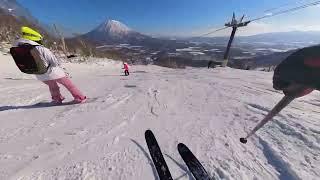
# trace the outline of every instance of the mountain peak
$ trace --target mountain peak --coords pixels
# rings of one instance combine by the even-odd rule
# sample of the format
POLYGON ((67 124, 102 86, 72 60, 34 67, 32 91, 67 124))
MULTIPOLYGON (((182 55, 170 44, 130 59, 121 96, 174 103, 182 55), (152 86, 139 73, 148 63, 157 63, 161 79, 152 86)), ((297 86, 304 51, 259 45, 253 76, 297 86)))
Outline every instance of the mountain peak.
POLYGON ((129 34, 132 30, 127 26, 119 21, 115 20, 108 20, 103 23, 97 28, 97 31, 107 33, 113 35, 125 35, 129 34))
POLYGON ((98 26, 98 27, 91 31, 83 35, 86 38, 90 40, 99 44, 106 44, 106 43, 110 44, 125 43, 134 45, 138 45, 142 44, 145 40, 149 38, 149 37, 133 30, 121 22, 116 20, 107 20, 98 26))

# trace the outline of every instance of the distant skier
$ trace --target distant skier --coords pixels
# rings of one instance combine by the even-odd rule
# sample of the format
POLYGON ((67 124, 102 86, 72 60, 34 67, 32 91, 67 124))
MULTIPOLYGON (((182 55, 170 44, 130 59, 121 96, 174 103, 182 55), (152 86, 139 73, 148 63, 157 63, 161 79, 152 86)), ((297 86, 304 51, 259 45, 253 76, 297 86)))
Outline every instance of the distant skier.
POLYGON ((58 83, 61 84, 67 88, 74 98, 74 103, 84 103, 86 100, 86 96, 83 95, 79 90, 71 81, 66 75, 64 71, 61 67, 59 61, 51 51, 42 45, 43 38, 41 34, 32 29, 28 27, 21 27, 22 38, 17 41, 14 46, 10 50, 11 54, 13 57, 19 69, 23 72, 29 74, 35 74, 37 79, 45 83, 49 88, 52 98, 53 103, 61 104, 65 98, 61 95, 58 83))
POLYGON ((124 66, 123 68, 125 71, 124 70, 125 76, 129 76, 130 72, 129 74, 129 65, 125 62, 123 62, 123 66, 124 66))
POLYGON ((283 90, 285 95, 295 95, 296 97, 300 97, 306 95, 310 93, 314 90, 320 90, 320 45, 317 46, 307 47, 299 50, 295 52, 288 57, 282 62, 279 64, 275 70, 273 80, 273 85, 276 90, 283 90))
POLYGON ((210 67, 216 68, 217 66, 221 66, 222 64, 222 62, 214 61, 209 61, 208 64, 208 69, 212 68, 210 67))
POLYGON ((208 69, 210 69, 213 62, 214 61, 209 61, 208 64, 208 69))

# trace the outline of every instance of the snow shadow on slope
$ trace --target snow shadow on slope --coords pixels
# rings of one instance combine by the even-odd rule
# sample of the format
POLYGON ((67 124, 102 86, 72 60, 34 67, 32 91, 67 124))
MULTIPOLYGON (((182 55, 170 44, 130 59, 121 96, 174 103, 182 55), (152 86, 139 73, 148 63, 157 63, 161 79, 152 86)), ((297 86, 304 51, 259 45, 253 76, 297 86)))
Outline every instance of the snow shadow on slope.
POLYGON ((21 81, 25 80, 26 82, 26 80, 29 81, 36 80, 34 79, 33 79, 29 78, 31 79, 25 78, 3 78, 6 80, 21 81))
POLYGON ((320 102, 316 100, 311 100, 313 101, 317 101, 317 103, 315 103, 303 100, 302 102, 301 100, 301 102, 309 104, 315 106, 320 106, 320 102))
POLYGON ((267 112, 271 111, 267 108, 256 104, 249 104, 251 103, 247 104, 253 108, 263 111, 267 112))
POLYGON ((165 156, 172 160, 181 170, 185 171, 185 174, 184 174, 179 177, 175 179, 178 180, 186 176, 187 174, 189 178, 189 180, 193 180, 192 176, 193 178, 193 176, 190 171, 189 171, 187 167, 184 166, 174 159, 174 158, 167 154, 165 154, 165 156))
POLYGON ((5 111, 13 110, 28 109, 36 109, 52 107, 63 106, 75 105, 75 103, 67 103, 59 105, 52 105, 54 104, 47 102, 43 102, 45 103, 39 103, 31 105, 15 106, 1 106, 0 108, 0 112, 5 111))
POLYGON ((291 169, 289 164, 287 163, 277 154, 276 153, 268 143, 260 138, 259 139, 259 143, 261 144, 263 153, 267 160, 269 164, 275 168, 275 169, 279 174, 279 179, 282 180, 298 180, 300 179, 295 172, 291 169))
POLYGON ((128 88, 136 88, 138 86, 134 85, 126 85, 123 87, 128 88))
MULTIPOLYGON (((268 113, 272 110, 267 108, 268 107, 264 107, 260 105, 248 103, 247 106, 248 104, 247 109, 248 109, 256 113, 258 113, 262 115, 267 115, 267 113, 268 113)), ((280 113, 275 116, 277 116, 285 119, 286 117, 282 115, 280 113)))
POLYGON ((148 160, 148 161, 151 166, 153 174, 155 178, 155 180, 160 180, 157 173, 156 167, 154 165, 152 160, 149 156, 148 152, 146 151, 145 150, 138 142, 132 139, 129 139, 141 150, 148 160))
POLYGON ((147 73, 149 72, 143 71, 134 71, 131 73, 147 73))
POLYGON ((117 75, 101 75, 101 77, 122 77, 126 75, 121 74, 123 75, 119 74, 117 75))
MULTIPOLYGON (((76 105, 80 105, 79 103, 75 103, 72 101, 67 101, 60 104, 54 104, 50 102, 39 102, 35 104, 30 105, 14 106, 0 106, 0 112, 5 111, 13 110, 26 109, 34 109, 45 108, 54 107, 67 106, 76 105)), ((100 97, 95 97, 93 98, 87 98, 86 102, 82 104, 92 103, 98 100, 99 98, 100 97)))

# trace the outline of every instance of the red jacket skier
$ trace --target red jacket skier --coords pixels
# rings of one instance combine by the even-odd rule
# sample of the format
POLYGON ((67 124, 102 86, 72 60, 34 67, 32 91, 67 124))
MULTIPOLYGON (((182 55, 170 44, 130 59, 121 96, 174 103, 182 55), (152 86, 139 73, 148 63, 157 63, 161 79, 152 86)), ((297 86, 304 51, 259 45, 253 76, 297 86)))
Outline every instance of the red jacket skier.
POLYGON ((125 76, 129 76, 129 65, 125 62, 123 62, 123 67, 124 65, 123 69, 125 70, 124 73, 125 71, 125 76))

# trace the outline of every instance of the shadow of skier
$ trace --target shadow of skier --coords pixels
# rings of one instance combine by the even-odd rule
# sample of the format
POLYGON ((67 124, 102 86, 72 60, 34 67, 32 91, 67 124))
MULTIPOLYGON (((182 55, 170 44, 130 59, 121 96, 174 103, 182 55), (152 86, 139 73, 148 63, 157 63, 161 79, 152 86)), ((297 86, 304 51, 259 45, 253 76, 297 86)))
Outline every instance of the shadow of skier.
POLYGON ((20 81, 35 81, 35 79, 30 79, 16 78, 2 78, 6 80, 20 81))
POLYGON ((56 105, 49 102, 43 102, 39 103, 30 105, 14 106, 1 106, 0 108, 0 112, 5 111, 13 110, 28 109, 36 109, 52 107, 62 106, 75 105, 76 105, 76 103, 68 102, 62 104, 58 104, 56 105))
MULTIPOLYGON (((81 105, 81 103, 76 103, 73 101, 66 101, 61 104, 55 104, 51 102, 39 102, 35 104, 28 105, 16 106, 0 106, 0 112, 5 111, 13 110, 28 109, 36 109, 52 107, 64 106, 77 105, 81 105)), ((87 98, 86 102, 82 104, 93 103, 99 100, 100 97, 94 97, 92 98, 87 98)))
POLYGON ((134 85, 126 85, 123 87, 128 88, 136 88, 138 86, 134 85))
POLYGON ((136 146, 137 144, 137 146, 143 153, 147 158, 150 165, 151 165, 153 174, 154 174, 155 180, 160 180, 158 176, 157 171, 153 163, 153 162, 149 156, 148 152, 146 151, 145 150, 138 142, 132 139, 130 139, 136 146))
POLYGON ((188 169, 188 168, 181 164, 172 157, 170 155, 166 154, 164 155, 166 156, 174 162, 181 170, 185 171, 185 174, 184 174, 179 177, 175 179, 178 180, 186 176, 187 174, 189 178, 189 180, 193 180, 193 176, 192 174, 188 169))

